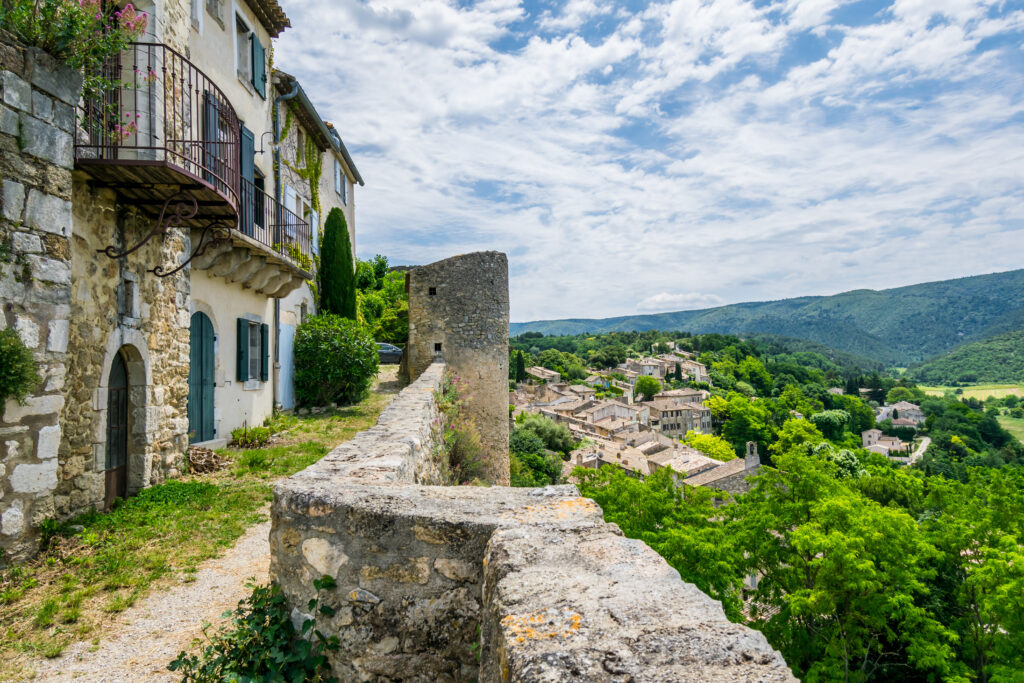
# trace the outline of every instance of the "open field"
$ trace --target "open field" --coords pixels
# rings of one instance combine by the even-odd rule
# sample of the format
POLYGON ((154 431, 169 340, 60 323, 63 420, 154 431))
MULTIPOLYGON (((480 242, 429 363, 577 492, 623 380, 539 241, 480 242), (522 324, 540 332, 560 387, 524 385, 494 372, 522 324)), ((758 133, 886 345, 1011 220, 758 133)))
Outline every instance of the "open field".
POLYGON ((1024 443, 1024 418, 1015 418, 1003 415, 998 417, 998 420, 1001 426, 1023 443, 1024 443))
POLYGON ((0 567, 0 682, 30 675, 32 658, 57 656, 72 642, 82 640, 98 645, 106 624, 150 592, 195 580, 198 564, 223 554, 252 526, 266 520, 273 480, 295 473, 320 459, 336 445, 372 426, 398 388, 395 366, 383 366, 374 391, 358 404, 307 416, 276 415, 269 424, 274 436, 266 447, 247 450, 225 449, 218 453, 229 461, 224 469, 210 474, 193 474, 143 490, 139 495, 117 503, 110 512, 90 512, 44 530, 48 549, 29 561, 0 567))
POLYGON ((963 392, 957 395, 965 398, 975 398, 981 400, 993 396, 1000 398, 1013 394, 1024 397, 1024 386, 1017 384, 980 384, 962 387, 936 386, 920 386, 929 395, 943 396, 945 392, 959 389, 963 392))

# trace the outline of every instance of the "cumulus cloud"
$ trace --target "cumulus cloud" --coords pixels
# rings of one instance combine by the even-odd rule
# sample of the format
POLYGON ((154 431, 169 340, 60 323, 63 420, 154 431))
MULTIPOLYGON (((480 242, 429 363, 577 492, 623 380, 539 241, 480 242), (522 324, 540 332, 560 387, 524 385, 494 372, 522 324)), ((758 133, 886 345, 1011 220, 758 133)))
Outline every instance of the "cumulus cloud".
POLYGON ((691 310, 715 307, 725 303, 723 299, 717 295, 694 292, 678 293, 661 292, 641 299, 635 308, 641 312, 661 312, 691 310))
POLYGON ((841 0, 779 0, 775 2, 665 0, 631 12, 601 0, 523 5, 513 0, 281 0, 293 23, 276 45, 274 63, 300 78, 323 116, 337 124, 368 185, 355 193, 359 256, 383 253, 400 263, 422 263, 475 249, 498 249, 510 254, 512 320, 616 315, 907 284, 1017 267, 1024 230, 1018 211, 1024 192, 1024 79, 1018 52, 1024 37, 1024 12, 990 0, 897 0, 881 10, 841 0))

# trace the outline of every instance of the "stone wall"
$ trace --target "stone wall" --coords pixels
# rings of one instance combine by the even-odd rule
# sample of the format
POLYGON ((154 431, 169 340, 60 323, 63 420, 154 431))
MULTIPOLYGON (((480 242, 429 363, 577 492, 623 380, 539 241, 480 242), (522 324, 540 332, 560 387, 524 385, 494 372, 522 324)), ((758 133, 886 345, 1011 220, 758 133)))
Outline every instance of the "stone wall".
POLYGON ((117 260, 97 252, 113 243, 119 250, 135 245, 152 227, 152 220, 120 206, 111 191, 93 188, 76 172, 72 189, 74 233, 71 242, 72 293, 63 418, 64 437, 60 454, 59 485, 55 502, 57 516, 67 516, 104 503, 104 473, 106 463, 108 380, 115 354, 121 353, 127 362, 129 390, 128 494, 133 495, 141 489, 178 474, 180 462, 188 446, 187 400, 188 396, 190 299, 189 269, 161 279, 147 271, 157 265, 181 262, 189 243, 186 231, 172 228, 165 237, 155 237, 136 252, 117 260))
POLYGON ((508 266, 506 255, 498 252, 479 252, 455 257, 411 269, 407 276, 409 303, 409 339, 403 360, 407 367, 410 379, 414 379, 437 358, 443 358, 459 381, 468 416, 475 422, 485 449, 487 478, 491 483, 507 485, 509 481, 508 431, 508 337, 509 315, 508 266))
POLYGON ((43 382, 23 406, 8 400, 0 417, 0 549, 18 557, 32 550, 32 528, 54 514, 54 492, 58 484, 58 450, 62 434, 59 416, 64 405, 65 355, 68 348, 71 280, 68 262, 72 229, 71 210, 71 180, 75 111, 81 80, 76 73, 57 64, 43 52, 22 47, 0 31, 0 255, 0 327, 13 326, 35 356, 43 382))
POLYGON ((162 280, 146 272, 154 266, 179 261, 189 242, 183 231, 174 230, 124 259, 114 260, 96 251, 109 245, 131 246, 153 226, 116 203, 111 190, 94 190, 74 170, 74 136, 81 77, 39 50, 23 47, 6 34, 0 34, 0 296, 3 305, 0 326, 13 326, 36 357, 43 383, 23 406, 8 400, 0 420, 0 548, 14 556, 23 556, 34 549, 35 527, 46 518, 67 516, 103 504, 106 445, 106 383, 115 354, 122 353, 127 363, 130 387, 128 493, 173 475, 187 444, 187 389, 189 354, 189 287, 187 270, 162 280))
POLYGON ((533 489, 435 486, 443 477, 434 464, 442 425, 434 398, 444 367, 434 362, 382 412, 378 425, 360 434, 312 466, 275 486, 271 538, 271 576, 280 584, 298 622, 305 619, 314 579, 327 573, 336 579, 338 587, 319 596, 338 610, 332 618, 319 617, 318 629, 340 638, 340 649, 330 655, 335 676, 345 681, 794 681, 784 661, 760 633, 728 621, 720 605, 680 578, 677 572, 642 542, 624 538, 615 525, 605 523, 600 508, 570 485, 533 489))

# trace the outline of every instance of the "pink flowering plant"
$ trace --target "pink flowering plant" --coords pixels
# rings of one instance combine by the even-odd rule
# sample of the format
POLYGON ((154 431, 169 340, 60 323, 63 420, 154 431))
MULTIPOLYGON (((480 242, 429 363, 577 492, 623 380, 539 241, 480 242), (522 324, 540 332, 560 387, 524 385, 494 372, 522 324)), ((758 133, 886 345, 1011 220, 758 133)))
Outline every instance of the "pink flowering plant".
POLYGON ((99 75, 103 64, 142 36, 149 20, 146 13, 137 11, 130 2, 122 8, 97 0, 0 0, 0 26, 28 45, 40 48, 68 66, 83 70, 85 77, 83 88, 86 99, 96 98, 104 92, 122 86, 99 75))

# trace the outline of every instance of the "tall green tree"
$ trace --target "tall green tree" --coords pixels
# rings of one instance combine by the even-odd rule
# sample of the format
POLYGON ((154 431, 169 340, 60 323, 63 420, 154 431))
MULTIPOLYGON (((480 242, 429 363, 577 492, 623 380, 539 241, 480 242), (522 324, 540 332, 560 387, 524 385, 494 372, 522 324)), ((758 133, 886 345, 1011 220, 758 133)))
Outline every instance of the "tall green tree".
POLYGON ((356 319, 357 315, 355 274, 347 223, 344 214, 338 207, 331 209, 326 218, 319 275, 320 283, 320 312, 337 315, 350 319, 356 319))
POLYGON ((516 382, 521 382, 525 381, 527 377, 526 373, 525 358, 522 350, 519 350, 516 355, 515 362, 515 376, 514 378, 516 382))

